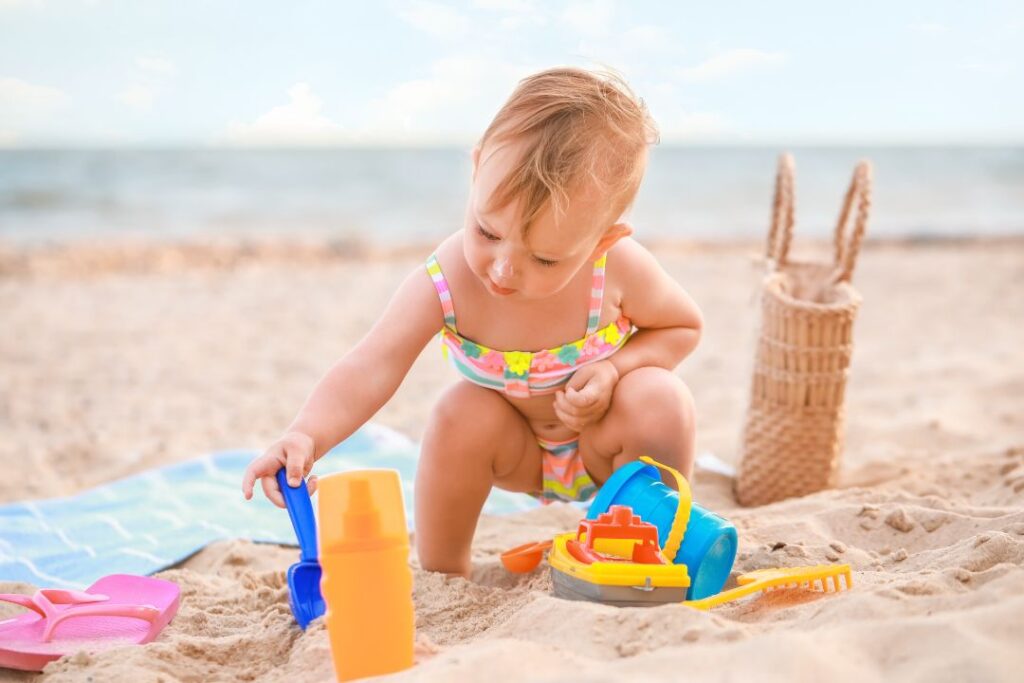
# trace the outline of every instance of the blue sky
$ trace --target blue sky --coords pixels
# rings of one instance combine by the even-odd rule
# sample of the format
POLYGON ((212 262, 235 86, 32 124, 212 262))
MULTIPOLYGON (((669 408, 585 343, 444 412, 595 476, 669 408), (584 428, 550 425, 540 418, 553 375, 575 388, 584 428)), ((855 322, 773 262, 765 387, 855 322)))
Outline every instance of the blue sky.
POLYGON ((520 77, 551 65, 609 65, 621 71, 650 106, 666 142, 754 144, 803 143, 1024 143, 1024 2, 861 2, 698 2, 479 0, 445 3, 428 0, 381 0, 377 2, 138 0, 0 0, 0 146, 198 146, 467 144, 478 136, 520 77))

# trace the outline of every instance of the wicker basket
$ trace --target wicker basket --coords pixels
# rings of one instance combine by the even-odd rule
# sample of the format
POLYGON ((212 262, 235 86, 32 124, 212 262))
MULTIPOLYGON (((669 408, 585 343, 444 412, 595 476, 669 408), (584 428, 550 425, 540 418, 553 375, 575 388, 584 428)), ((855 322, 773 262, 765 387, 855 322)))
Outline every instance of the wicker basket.
POLYGON ((772 224, 767 243, 769 271, 762 285, 762 319, 756 351, 750 404, 743 435, 742 456, 735 487, 736 498, 742 505, 758 505, 815 492, 834 485, 843 444, 844 424, 844 394, 852 348, 852 327, 861 299, 850 281, 868 219, 871 201, 871 166, 864 160, 857 165, 836 226, 834 262, 792 261, 788 256, 794 226, 793 159, 786 153, 780 158, 775 190, 772 224), (853 229, 848 241, 844 233, 854 212, 853 229))

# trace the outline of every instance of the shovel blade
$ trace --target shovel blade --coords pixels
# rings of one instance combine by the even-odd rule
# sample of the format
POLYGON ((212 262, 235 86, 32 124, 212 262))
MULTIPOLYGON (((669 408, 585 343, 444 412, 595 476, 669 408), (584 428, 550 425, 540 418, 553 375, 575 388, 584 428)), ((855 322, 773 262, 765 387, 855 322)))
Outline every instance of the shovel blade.
POLYGON ((321 593, 320 584, 322 573, 320 565, 316 562, 299 562, 290 567, 287 574, 291 608, 294 616, 299 625, 304 630, 311 621, 325 614, 326 605, 321 593))

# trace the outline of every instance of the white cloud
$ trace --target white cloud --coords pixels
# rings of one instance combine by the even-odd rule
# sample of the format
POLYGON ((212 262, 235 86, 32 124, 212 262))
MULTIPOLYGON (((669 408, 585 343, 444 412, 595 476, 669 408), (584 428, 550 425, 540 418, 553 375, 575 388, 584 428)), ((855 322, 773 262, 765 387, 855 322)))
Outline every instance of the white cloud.
POLYGON ((958 70, 977 73, 978 74, 992 74, 997 75, 1010 72, 1012 68, 1011 63, 1003 61, 997 61, 968 57, 955 64, 958 70))
POLYGON ((661 132, 661 139, 666 142, 705 140, 716 140, 722 138, 731 132, 731 127, 724 117, 717 113, 709 112, 691 111, 665 117, 659 121, 661 132))
POLYGON ((142 111, 150 110, 160 95, 164 92, 166 83, 177 75, 177 67, 173 62, 165 58, 148 56, 141 56, 136 58, 135 63, 136 68, 140 73, 138 75, 139 81, 128 86, 115 95, 116 99, 131 108, 142 111))
POLYGON ((155 86, 148 84, 136 84, 130 86, 116 95, 117 99, 132 108, 140 110, 150 110, 158 95, 158 90, 155 86))
POLYGON ((47 86, 37 85, 15 78, 0 78, 0 103, 6 106, 54 107, 64 102, 68 96, 58 89, 47 86))
POLYGON ((397 9, 398 16, 418 29, 430 34, 443 38, 459 36, 468 32, 470 28, 470 20, 451 7, 426 0, 414 0, 397 9))
MULTIPOLYGON (((502 14, 497 19, 498 26, 505 31, 515 31, 525 26, 542 27, 548 24, 549 14, 543 6, 538 6, 535 0, 472 0, 471 4, 474 8, 502 14)), ((487 18, 488 24, 493 19, 487 18)))
POLYGON ((473 0, 473 6, 482 9, 495 9, 508 12, 526 12, 537 11, 537 5, 535 0, 473 0))
POLYGON ((935 35, 939 35, 947 33, 949 29, 946 25, 934 22, 922 22, 909 25, 909 29, 915 32, 935 35))
POLYGON ((612 18, 615 10, 612 0, 597 0, 590 2, 572 2, 568 4, 562 14, 562 20, 571 28, 577 32, 592 37, 599 37, 607 35, 610 30, 612 18))
POLYGON ((172 77, 177 75, 177 66, 170 60, 158 57, 149 57, 143 56, 136 59, 136 65, 145 72, 149 72, 161 76, 172 77))
POLYGON ((33 131, 57 118, 56 114, 62 110, 72 99, 57 88, 29 83, 15 78, 0 78, 0 147, 9 147, 17 145, 25 135, 30 135, 33 131))
POLYGON ((531 13, 521 13, 502 17, 499 21, 500 28, 507 31, 513 31, 527 25, 531 25, 537 27, 542 27, 547 25, 548 21, 547 17, 540 13, 533 14, 531 13))
POLYGON ((475 7, 483 9, 516 12, 531 12, 537 10, 534 0, 473 0, 471 4, 475 7))
POLYGON ((650 24, 642 24, 623 30, 612 32, 605 36, 592 36, 581 39, 576 48, 576 54, 588 60, 591 68, 610 68, 627 76, 627 80, 634 86, 638 84, 638 77, 645 74, 652 78, 664 78, 671 70, 671 66, 682 52, 682 46, 677 43, 668 29, 650 24))
POLYGON ((313 145, 339 143, 346 140, 345 130, 340 124, 332 121, 322 113, 323 103, 307 83, 297 83, 288 89, 289 103, 274 107, 251 123, 231 122, 223 138, 223 142, 244 146, 293 145, 313 145))
POLYGON ((520 65, 473 56, 469 57, 448 57, 435 62, 428 77, 400 83, 387 92, 385 96, 370 103, 366 118, 367 124, 359 130, 359 137, 365 141, 380 140, 389 142, 427 140, 433 142, 464 142, 469 130, 481 133, 519 80, 536 69, 525 65, 520 65))
POLYGON ((643 50, 652 51, 666 51, 675 47, 670 31, 664 27, 652 25, 639 25, 631 28, 622 33, 618 39, 625 49, 637 51, 643 50))
POLYGON ((785 57, 782 53, 746 48, 740 48, 725 51, 713 56, 696 66, 679 69, 678 74, 682 80, 693 82, 713 81, 752 69, 778 65, 784 63, 785 57))
POLYGON ((47 86, 32 84, 16 78, 0 78, 0 111, 7 115, 20 114, 30 115, 40 113, 47 113, 65 104, 69 99, 67 95, 59 89, 47 86))

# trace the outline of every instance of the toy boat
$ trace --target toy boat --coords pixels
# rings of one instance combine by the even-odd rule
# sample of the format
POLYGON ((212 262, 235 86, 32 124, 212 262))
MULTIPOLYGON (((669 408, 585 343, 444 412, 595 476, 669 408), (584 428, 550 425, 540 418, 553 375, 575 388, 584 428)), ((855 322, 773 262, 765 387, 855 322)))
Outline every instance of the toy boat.
POLYGON ((577 531, 555 536, 549 558, 552 571, 553 591, 556 596, 568 599, 595 601, 618 606, 647 606, 685 600, 690 581, 686 564, 674 564, 664 556, 658 544, 658 528, 654 525, 643 521, 627 506, 614 505, 595 520, 582 520, 577 531))

